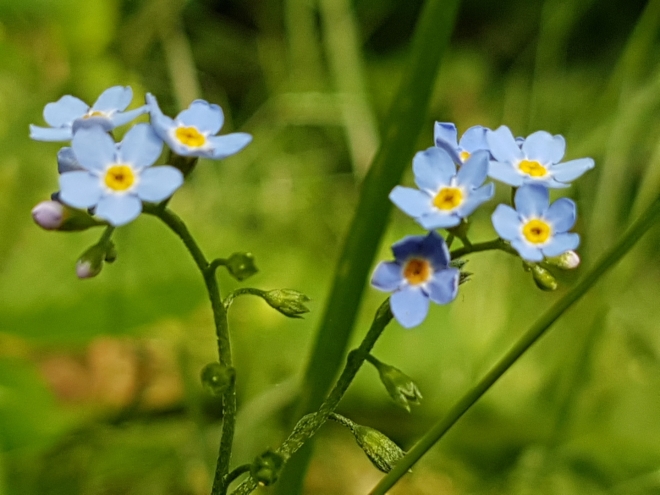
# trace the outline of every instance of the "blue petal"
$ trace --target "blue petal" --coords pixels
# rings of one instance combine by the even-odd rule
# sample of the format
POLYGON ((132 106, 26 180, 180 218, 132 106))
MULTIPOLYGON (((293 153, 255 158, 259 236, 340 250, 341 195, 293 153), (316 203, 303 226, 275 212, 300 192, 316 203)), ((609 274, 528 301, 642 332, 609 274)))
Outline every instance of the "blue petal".
POLYGON ((439 271, 435 273, 432 280, 427 285, 427 290, 432 301, 438 304, 447 304, 455 299, 458 291, 458 285, 460 274, 459 270, 455 268, 447 268, 439 271))
POLYGON ((176 121, 183 125, 196 127, 201 133, 206 134, 215 135, 220 129, 224 122, 224 117, 222 109, 219 105, 209 103, 204 100, 194 100, 187 109, 180 112, 176 118, 176 121))
POLYGON ((115 162, 116 145, 112 138, 99 127, 93 127, 88 129, 82 129, 75 134, 72 141, 72 147, 80 165, 87 170, 103 171, 111 163, 115 162))
POLYGON ((470 153, 480 150, 489 150, 489 146, 486 138, 486 134, 489 129, 479 125, 468 128, 464 133, 459 142, 459 147, 464 150, 470 153))
POLYGON ((425 236, 407 236, 392 245, 391 248, 395 258, 400 263, 404 262, 409 258, 413 256, 418 256, 421 250, 421 247, 425 236))
POLYGON ((420 250, 420 255, 424 258, 430 261, 433 266, 436 270, 442 267, 447 267, 450 261, 450 257, 449 250, 443 237, 433 230, 423 239, 420 250))
POLYGON ((522 149, 528 159, 533 160, 545 165, 558 163, 564 156, 566 144, 564 138, 560 135, 553 136, 549 133, 545 131, 537 131, 528 136, 522 145, 522 149))
POLYGON ((170 130, 176 127, 176 124, 173 119, 164 115, 160 109, 156 98, 148 92, 145 97, 151 118, 151 122, 157 134, 171 147, 171 142, 172 140, 169 134, 170 130))
POLYGON ((469 194, 465 201, 456 209, 456 213, 461 217, 464 218, 472 214, 476 208, 493 197, 495 189, 493 182, 488 184, 469 193, 469 194))
POLYGON ((452 178, 456 173, 456 167, 452 159, 443 149, 432 147, 424 151, 416 153, 413 159, 413 170, 415 178, 415 182, 420 189, 428 190, 434 193, 442 187, 450 184, 452 178))
POLYGON ((558 233, 562 233, 567 231, 572 228, 575 223, 576 217, 576 204, 571 200, 567 198, 560 198, 550 205, 545 214, 544 217, 553 227, 554 231, 558 233))
POLYGON ((447 145, 451 148, 455 150, 458 148, 457 135, 457 129, 455 124, 451 123, 435 122, 434 129, 434 139, 436 146, 440 146, 439 142, 441 141, 447 145))
POLYGON ((580 159, 573 160, 566 162, 557 164, 549 170, 556 180, 562 182, 569 182, 575 180, 587 171, 595 167, 594 159, 588 158, 582 158, 580 159))
POLYGON ((519 187, 523 184, 524 180, 523 176, 516 171, 510 163, 505 162, 489 161, 488 176, 496 180, 515 187, 519 187))
POLYGON ((73 135, 71 127, 49 128, 39 127, 34 125, 30 125, 30 138, 39 141, 46 141, 50 142, 67 141, 72 139, 73 135))
POLYGON ((393 262, 380 262, 377 266, 372 277, 371 282, 372 286, 379 290, 387 292, 391 292, 399 288, 403 281, 403 278, 401 266, 397 263, 393 262))
POLYGON ((535 184, 526 184, 519 188, 516 192, 514 199, 515 206, 518 212, 523 218, 538 217, 542 216, 549 206, 549 192, 547 188, 541 185, 535 184))
POLYGON ((551 189, 557 189, 570 187, 570 185, 559 182, 552 177, 552 175, 548 175, 545 177, 534 177, 525 175, 527 176, 523 176, 523 184, 527 184, 538 185, 551 189))
POLYGON ((396 186, 390 193, 389 198, 396 206, 409 216, 418 217, 425 213, 431 211, 431 198, 427 193, 414 189, 400 186, 396 186))
POLYGON ((516 142, 509 128, 505 126, 500 126, 496 131, 487 130, 486 138, 490 152, 496 161, 505 162, 507 161, 512 162, 525 158, 520 148, 516 142))
POLYGON ((419 287, 410 287, 393 293, 390 299, 390 307, 395 318, 404 328, 411 328, 417 326, 423 322, 427 315, 430 303, 428 298, 419 287))
POLYGON ((132 164, 134 168, 138 169, 150 166, 156 161, 162 152, 163 142, 156 134, 152 126, 145 123, 141 123, 134 126, 127 132, 119 146, 117 154, 117 160, 123 163, 132 164))
POLYGON ((481 186, 487 177, 489 165, 489 152, 481 150, 471 154, 470 158, 460 167, 456 176, 456 184, 468 188, 475 188, 481 186))
POLYGON ((580 240, 579 235, 575 233, 557 233, 542 249, 542 251, 545 256, 551 257, 558 256, 569 250, 574 250, 579 246, 580 240))
POLYGON ((104 116, 94 116, 90 117, 84 118, 79 118, 73 121, 72 126, 72 131, 75 135, 79 130, 84 128, 88 129, 94 127, 100 127, 103 131, 108 132, 112 130, 113 128, 112 120, 108 117, 104 116))
POLYGON ((137 196, 144 201, 155 203, 163 200, 169 197, 182 185, 184 180, 183 175, 179 170, 171 166, 158 166, 145 169, 141 174, 137 189, 137 196))
POLYGON ((88 208, 94 206, 99 200, 102 194, 102 189, 99 178, 86 171, 72 171, 61 174, 59 177, 60 190, 59 199, 68 205, 77 208, 88 208))
POLYGON ((460 224, 461 218, 457 215, 455 211, 450 211, 446 212, 441 210, 436 210, 415 219, 424 229, 429 230, 440 228, 449 228, 454 227, 460 224))
POLYGON ((524 259, 528 261, 532 261, 537 262, 542 261, 544 258, 543 254, 540 248, 531 245, 525 241, 521 239, 516 239, 511 242, 512 247, 518 251, 519 255, 524 259))
POLYGON ((70 95, 65 95, 56 102, 48 103, 44 109, 43 115, 46 122, 53 127, 60 127, 66 125, 70 125, 75 119, 83 116, 89 109, 88 105, 81 100, 70 95))
POLYGON ((245 133, 233 133, 225 135, 208 137, 208 141, 211 143, 212 149, 211 158, 216 159, 223 159, 240 151, 252 141, 252 135, 245 133))
POLYGON ((115 111, 117 110, 122 111, 127 108, 131 101, 133 96, 132 89, 128 86, 115 86, 105 90, 98 98, 91 108, 93 110, 105 112, 115 111))
POLYGON ((67 172, 80 170, 84 170, 77 160, 72 148, 70 147, 64 147, 59 150, 57 155, 58 169, 58 173, 62 174, 67 172))
POLYGON ((493 225, 498 235, 503 239, 511 241, 520 237, 521 233, 521 221, 518 213, 508 205, 500 204, 496 208, 491 217, 493 225))
POLYGON ((142 204, 139 198, 132 194, 108 194, 100 199, 94 213, 99 217, 104 219, 114 226, 120 226, 130 222, 139 216, 142 210, 142 204))
POLYGON ((146 104, 140 107, 129 111, 123 112, 118 112, 112 115, 111 120, 114 128, 123 125, 148 112, 149 108, 146 104))

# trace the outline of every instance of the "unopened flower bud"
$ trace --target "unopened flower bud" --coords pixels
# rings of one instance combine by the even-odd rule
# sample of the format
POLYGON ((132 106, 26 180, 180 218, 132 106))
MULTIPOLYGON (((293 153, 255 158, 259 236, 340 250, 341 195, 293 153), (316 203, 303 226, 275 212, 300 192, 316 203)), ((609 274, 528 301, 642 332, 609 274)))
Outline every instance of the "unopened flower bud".
POLYGON ((46 230, 69 231, 82 231, 94 226, 103 225, 103 223, 96 220, 85 211, 74 209, 67 206, 55 200, 51 200, 41 202, 34 207, 32 211, 32 216, 36 224, 46 230))
POLYGON ((375 429, 357 424, 347 418, 332 412, 330 418, 347 427, 353 434, 358 444, 362 449, 373 464, 380 470, 387 474, 406 453, 388 437, 386 435, 375 429))
POLYGON ((79 279, 83 279, 95 277, 101 272, 106 254, 106 246, 99 244, 95 244, 85 251, 78 260, 76 264, 76 273, 79 279))
POLYGON ((272 307, 286 316, 293 318, 300 318, 302 314, 309 312, 309 310, 305 305, 305 303, 309 302, 310 298, 300 292, 290 289, 275 289, 264 293, 263 296, 264 300, 272 307))
POLYGON ((254 256, 250 253, 241 252, 232 254, 228 259, 226 265, 227 269, 232 276, 241 282, 258 272, 258 270, 254 262, 254 256))
POLYGON ((580 258, 578 254, 573 250, 569 250, 560 255, 555 257, 547 258, 545 261, 549 264, 565 270, 575 269, 580 263, 580 258))
POLYGON ((531 272, 535 283, 539 289, 546 291, 555 291, 558 287, 558 283, 552 274, 546 269, 535 263, 530 263, 524 262, 524 269, 531 272))
POLYGON ((117 259, 118 253, 114 243, 110 240, 108 243, 107 248, 106 246, 105 262, 109 263, 113 263, 117 259))
POLYGON ((262 486, 268 486, 273 484, 278 478, 284 465, 284 459, 282 455, 270 449, 265 452, 256 458, 250 467, 250 474, 255 481, 262 486))
POLYGON ((419 405, 422 396, 417 386, 413 380, 399 369, 376 360, 377 365, 374 363, 379 373, 380 378, 390 396, 396 404, 410 412, 410 404, 419 405))
POLYGON ((211 395, 217 397, 223 394, 235 380, 235 369, 231 367, 228 367, 218 362, 214 362, 206 365, 201 372, 201 379, 204 389, 211 395))

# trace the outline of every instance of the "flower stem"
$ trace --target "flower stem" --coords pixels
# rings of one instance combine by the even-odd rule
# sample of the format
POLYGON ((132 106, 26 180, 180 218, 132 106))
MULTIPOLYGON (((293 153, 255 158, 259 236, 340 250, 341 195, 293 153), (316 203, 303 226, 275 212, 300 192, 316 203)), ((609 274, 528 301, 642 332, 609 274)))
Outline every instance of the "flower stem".
MULTIPOLYGON (((168 226, 183 242, 201 273, 203 277, 213 312, 219 358, 220 362, 229 367, 233 366, 226 308, 222 301, 215 273, 215 267, 211 266, 183 221, 174 213, 170 210, 161 206, 145 204, 143 208, 144 212, 155 216, 168 226)), ((233 381, 223 396, 223 424, 215 475, 211 495, 222 495, 226 494, 229 481, 228 476, 236 417, 236 398, 235 385, 233 381)))
POLYGON ((500 250, 516 256, 519 256, 517 252, 507 243, 499 238, 490 241, 474 244, 467 244, 451 252, 451 259, 453 260, 472 253, 493 250, 500 250))
POLYGON ((536 321, 498 362, 450 409, 448 413, 427 432, 408 453, 378 484, 369 495, 383 495, 436 443, 441 439, 444 435, 477 401, 546 331, 560 316, 576 302, 611 268, 628 252, 647 230, 651 228, 660 216, 660 197, 658 197, 617 243, 603 255, 597 264, 570 290, 536 321))
MULTIPOLYGON (((368 332, 358 348, 349 352, 346 365, 333 389, 321 405, 318 411, 304 416, 300 419, 289 436, 277 450, 277 453, 284 457, 285 462, 310 438, 315 434, 331 415, 338 405, 363 363, 368 359, 369 353, 387 325, 394 318, 389 307, 389 297, 378 309, 368 332)), ((257 486, 256 481, 251 477, 242 482, 231 495, 245 495, 251 493, 257 486)))

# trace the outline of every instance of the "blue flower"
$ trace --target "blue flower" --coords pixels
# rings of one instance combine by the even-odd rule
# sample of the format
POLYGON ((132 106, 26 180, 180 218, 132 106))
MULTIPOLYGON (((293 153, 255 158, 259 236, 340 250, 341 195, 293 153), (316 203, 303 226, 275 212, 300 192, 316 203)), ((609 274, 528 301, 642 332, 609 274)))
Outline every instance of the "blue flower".
POLYGON ((104 91, 91 107, 78 98, 69 95, 65 95, 57 101, 46 105, 43 113, 44 119, 51 127, 47 128, 30 125, 30 138, 41 141, 67 141, 72 139, 74 133, 80 128, 98 125, 108 131, 125 124, 148 111, 146 106, 125 112, 132 99, 132 91, 131 87, 114 86, 104 91))
POLYGON ((487 176, 489 154, 485 151, 474 152, 457 172, 456 166, 448 153, 441 148, 432 147, 416 154, 413 160, 413 169, 416 183, 420 190, 398 186, 388 195, 392 202, 404 212, 412 217, 427 230, 453 227, 459 224, 462 218, 469 216, 478 206, 493 197, 494 185, 490 183, 480 188, 487 176))
POLYGON ((535 262, 543 261, 544 257, 555 257, 575 248, 579 245, 580 239, 578 234, 568 232, 574 225, 576 218, 576 205, 572 200, 565 198, 560 198, 550 205, 548 189, 539 184, 531 184, 520 187, 516 192, 514 200, 516 210, 505 204, 499 204, 492 216, 492 220, 495 230, 501 238, 509 241, 524 260, 535 262))
POLYGON ((393 292, 390 301, 391 310, 397 321, 406 328, 411 328, 420 324, 425 318, 428 312, 430 300, 438 304, 446 304, 454 300, 457 294, 459 281, 459 269, 449 266, 450 256, 446 243, 440 235, 433 231, 426 236, 408 236, 391 246, 396 261, 382 262, 375 269, 371 282, 374 287, 385 292, 393 292))
POLYGON ((568 187, 568 183, 579 177, 594 166, 594 161, 590 158, 582 158, 560 163, 564 155, 566 146, 564 138, 560 135, 553 136, 547 132, 543 131, 534 132, 526 138, 514 138, 509 128, 501 125, 497 130, 487 132, 486 137, 493 160, 490 162, 488 176, 515 187, 530 183, 540 184, 550 188, 559 188, 568 187))
POLYGON ((436 122, 434 129, 434 139, 436 146, 441 148, 448 152, 455 164, 460 164, 466 161, 473 152, 480 150, 488 150, 488 144, 486 140, 486 133, 488 129, 482 126, 474 126, 466 130, 458 142, 456 126, 452 123, 446 123, 436 122))
POLYGON ((78 163, 84 170, 75 169, 66 171, 60 175, 60 187, 59 200, 74 208, 94 208, 94 214, 115 226, 126 224, 136 218, 142 212, 142 201, 156 203, 168 198, 183 182, 183 174, 172 166, 151 167, 162 151, 162 142, 149 124, 137 124, 127 132, 121 143, 116 144, 112 138, 98 126, 80 129, 73 137, 72 148, 78 163))
POLYGON ((203 100, 194 100, 186 110, 179 113, 175 119, 165 116, 159 108, 156 98, 152 94, 147 94, 146 99, 151 117, 151 121, 157 134, 166 142, 172 151, 178 155, 221 159, 234 154, 242 149, 252 141, 252 135, 245 133, 233 133, 220 136, 216 136, 225 121, 222 109, 217 104, 211 104, 203 100))

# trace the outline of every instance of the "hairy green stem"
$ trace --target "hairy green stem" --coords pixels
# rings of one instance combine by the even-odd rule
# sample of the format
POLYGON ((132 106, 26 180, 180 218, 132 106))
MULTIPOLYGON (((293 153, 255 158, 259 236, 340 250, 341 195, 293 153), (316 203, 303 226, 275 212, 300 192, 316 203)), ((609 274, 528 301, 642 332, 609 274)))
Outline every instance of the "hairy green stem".
MULTIPOLYGON (((295 426, 292 432, 276 452, 283 456, 285 462, 310 438, 315 434, 328 419, 336 408, 364 362, 369 358, 371 350, 385 328, 393 318, 390 308, 388 298, 378 309, 368 332, 358 348, 348 353, 346 364, 334 387, 317 412, 308 414, 302 417, 295 426)), ((257 486, 256 481, 250 477, 242 482, 231 495, 245 495, 251 493, 257 486)))
POLYGON ((244 295, 252 295, 264 298, 265 291, 259 289, 253 288, 240 288, 235 290, 228 294, 224 301, 224 305, 226 310, 228 310, 235 298, 244 295))
MULTIPOLYGON (((215 268, 209 263, 183 221, 174 213, 170 210, 161 206, 155 206, 144 204, 144 212, 156 216, 172 230, 183 242, 201 273, 203 277, 212 308, 216 333, 219 361, 228 367, 232 367, 232 359, 226 308, 221 299, 219 288, 215 274, 215 268)), ((236 398, 235 385, 233 381, 223 396, 223 423, 217 463, 211 495, 222 495, 226 494, 229 482, 228 473, 235 428, 236 414, 236 398)))
POLYGON ((581 280, 536 321, 536 322, 486 374, 478 383, 474 386, 451 408, 447 414, 426 433, 408 453, 378 484, 369 495, 383 495, 436 443, 441 439, 444 435, 477 401, 546 331, 559 317, 592 288, 595 283, 628 252, 646 231, 650 229, 660 216, 660 195, 626 233, 599 261, 581 280))

